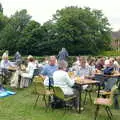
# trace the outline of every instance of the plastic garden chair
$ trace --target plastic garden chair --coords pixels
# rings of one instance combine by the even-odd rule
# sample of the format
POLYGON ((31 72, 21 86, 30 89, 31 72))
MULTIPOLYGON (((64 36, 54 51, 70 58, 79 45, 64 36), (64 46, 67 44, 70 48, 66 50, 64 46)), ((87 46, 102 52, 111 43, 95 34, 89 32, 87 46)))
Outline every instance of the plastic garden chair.
POLYGON ((37 103, 40 96, 42 96, 44 103, 45 101, 45 105, 48 109, 49 105, 49 104, 47 100, 48 97, 53 95, 53 91, 48 90, 45 86, 44 87, 43 81, 37 80, 39 79, 34 79, 33 83, 34 87, 34 91, 37 96, 36 101, 35 99, 34 107, 35 107, 37 103))
POLYGON ((54 87, 56 86, 53 87, 54 95, 55 97, 59 99, 63 102, 63 106, 65 109, 66 112, 66 108, 69 107, 69 108, 72 107, 70 103, 72 102, 73 103, 76 98, 76 96, 75 95, 69 96, 64 96, 64 94, 61 88, 59 87, 54 87))

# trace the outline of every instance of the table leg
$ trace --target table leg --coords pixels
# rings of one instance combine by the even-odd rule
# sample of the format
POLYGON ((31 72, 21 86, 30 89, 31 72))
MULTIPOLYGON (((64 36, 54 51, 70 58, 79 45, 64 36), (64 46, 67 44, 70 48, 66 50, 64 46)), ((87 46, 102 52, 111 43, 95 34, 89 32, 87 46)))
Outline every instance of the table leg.
POLYGON ((82 86, 80 84, 79 95, 79 113, 81 113, 81 108, 82 96, 81 97, 82 91, 82 86))
POLYGON ((100 97, 100 83, 96 84, 98 85, 98 90, 97 97, 100 97))

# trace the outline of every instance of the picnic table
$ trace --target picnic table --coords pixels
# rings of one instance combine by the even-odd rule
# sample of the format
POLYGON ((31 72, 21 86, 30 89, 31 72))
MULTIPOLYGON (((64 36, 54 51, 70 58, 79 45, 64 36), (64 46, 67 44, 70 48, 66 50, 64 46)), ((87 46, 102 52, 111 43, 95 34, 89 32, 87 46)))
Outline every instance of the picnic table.
POLYGON ((75 85, 78 87, 79 91, 79 99, 80 97, 79 102, 80 102, 79 105, 79 114, 81 112, 81 108, 82 104, 81 105, 82 101, 82 86, 85 85, 98 85, 98 88, 97 97, 99 97, 100 88, 100 84, 99 83, 101 82, 90 79, 85 79, 78 77, 76 77, 75 80, 75 85))

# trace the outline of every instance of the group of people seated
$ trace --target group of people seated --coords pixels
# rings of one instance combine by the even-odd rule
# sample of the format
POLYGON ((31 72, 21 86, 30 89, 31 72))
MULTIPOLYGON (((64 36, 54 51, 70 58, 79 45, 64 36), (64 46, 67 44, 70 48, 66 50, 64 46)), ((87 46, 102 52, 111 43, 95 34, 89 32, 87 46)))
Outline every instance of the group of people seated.
POLYGON ((2 85, 2 82, 5 83, 9 82, 12 87, 18 87, 18 83, 20 86, 20 88, 27 87, 28 87, 29 83, 33 76, 34 70, 35 69, 37 68, 37 63, 35 61, 34 57, 30 55, 27 58, 27 66, 24 65, 22 59, 22 58, 19 52, 16 52, 14 62, 12 62, 9 60, 8 59, 8 54, 5 52, 2 57, 2 59, 0 65, 1 76, 5 77, 4 78, 4 81, 2 81, 1 82, 2 85), (9 80, 5 78, 7 77, 5 76, 8 76, 9 74, 9 80))
MULTIPOLYGON (((104 72, 112 68, 112 73, 114 70, 119 72, 120 67, 119 62, 120 62, 120 58, 115 59, 113 58, 106 58, 106 59, 102 57, 97 59, 93 58, 86 59, 84 56, 78 56, 77 55, 76 60, 72 65, 72 66, 68 68, 68 64, 66 60, 65 62, 65 59, 56 60, 58 59, 54 56, 51 56, 43 62, 40 65, 37 60, 35 60, 33 56, 29 55, 27 58, 27 66, 24 68, 22 68, 23 66, 21 57, 22 58, 18 51, 15 56, 15 64, 11 63, 8 59, 8 55, 7 53, 3 54, 2 59, 0 64, 0 68, 3 69, 9 69, 7 68, 12 67, 16 68, 16 70, 11 78, 11 79, 10 83, 12 87, 17 87, 19 83, 20 88, 28 87, 31 82, 34 75, 34 70, 36 69, 40 70, 39 75, 43 77, 44 79, 44 85, 47 86, 57 86, 61 88, 64 93, 65 96, 70 96, 76 94, 78 97, 78 91, 74 88, 73 87, 75 84, 75 77, 78 76, 84 79, 95 79, 95 74, 98 72, 104 72), (75 74, 71 76, 70 77, 69 72, 73 72, 75 74)), ((76 106, 79 106, 79 96, 76 100, 76 106)), ((83 86, 83 89, 85 89, 89 86, 85 85, 87 86, 83 86)), ((111 83, 111 80, 105 80, 107 81, 111 83)))
MULTIPOLYGON (((55 86, 57 86, 61 88, 64 93, 65 96, 70 96, 76 94, 78 94, 78 92, 73 86, 75 85, 75 81, 76 77, 74 76, 78 76, 82 78, 83 79, 89 79, 97 80, 96 77, 96 73, 106 74, 108 74, 109 76, 109 72, 111 70, 113 71, 110 74, 115 71, 117 71, 118 74, 119 72, 119 67, 120 69, 119 62, 120 61, 117 61, 113 58, 108 58, 106 59, 102 57, 96 60, 94 59, 96 58, 88 59, 88 60, 83 56, 77 57, 77 61, 74 62, 72 66, 68 69, 68 63, 64 60, 57 61, 55 56, 50 56, 48 64, 44 66, 43 71, 40 73, 45 77, 44 84, 46 86, 50 86, 48 85, 52 83, 55 86), (74 73, 74 75, 73 76, 69 76, 69 71, 74 73), (50 81, 51 76, 53 79, 53 81, 50 81), (109 71, 107 73, 105 73, 105 71, 109 71)), ((102 80, 100 81, 104 81, 104 89, 107 90, 111 90, 111 89, 114 84, 116 80, 116 78, 107 78, 109 79, 102 80)), ((84 85, 83 88, 83 89, 87 89, 88 85, 84 85)), ((78 102, 76 102, 78 107, 79 105, 79 96, 77 99, 78 102)))

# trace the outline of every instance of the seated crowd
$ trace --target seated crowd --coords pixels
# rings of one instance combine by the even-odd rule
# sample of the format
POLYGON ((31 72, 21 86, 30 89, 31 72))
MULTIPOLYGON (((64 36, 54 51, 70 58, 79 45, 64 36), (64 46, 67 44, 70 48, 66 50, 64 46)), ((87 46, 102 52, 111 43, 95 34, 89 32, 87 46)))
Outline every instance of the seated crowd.
MULTIPOLYGON (((77 56, 75 61, 69 69, 67 61, 63 60, 62 59, 57 61, 56 57, 55 56, 51 56, 42 63, 38 63, 38 62, 33 56, 29 55, 27 58, 27 66, 25 66, 23 67, 24 64, 23 64, 21 56, 19 52, 17 52, 15 56, 15 62, 14 64, 8 60, 8 55, 6 54, 3 55, 2 58, 0 65, 1 70, 6 69, 9 73, 9 67, 14 67, 16 70, 12 76, 10 82, 11 86, 17 88, 19 84, 20 89, 21 88, 28 87, 30 83, 31 83, 34 76, 34 71, 36 68, 39 72, 39 75, 43 77, 44 79, 44 85, 47 86, 57 86, 61 88, 64 93, 65 96, 77 95, 78 93, 77 89, 73 87, 75 84, 76 75, 83 79, 91 79, 95 80, 96 78, 95 74, 98 73, 109 73, 111 69, 113 73, 115 71, 119 72, 120 68, 119 61, 120 63, 120 58, 115 58, 117 59, 111 58, 103 58, 103 57, 96 59, 97 58, 92 58, 86 59, 85 57, 81 56, 79 57, 77 56), (73 72, 74 74, 71 76, 70 77, 69 72, 73 72)), ((114 78, 108 78, 110 79, 105 79, 105 82, 102 84, 104 89, 107 90, 111 89, 111 88, 115 82, 114 78)), ((76 99, 77 106, 79 106, 79 98, 76 99)), ((84 84, 83 89, 85 89, 89 86, 84 84)))

